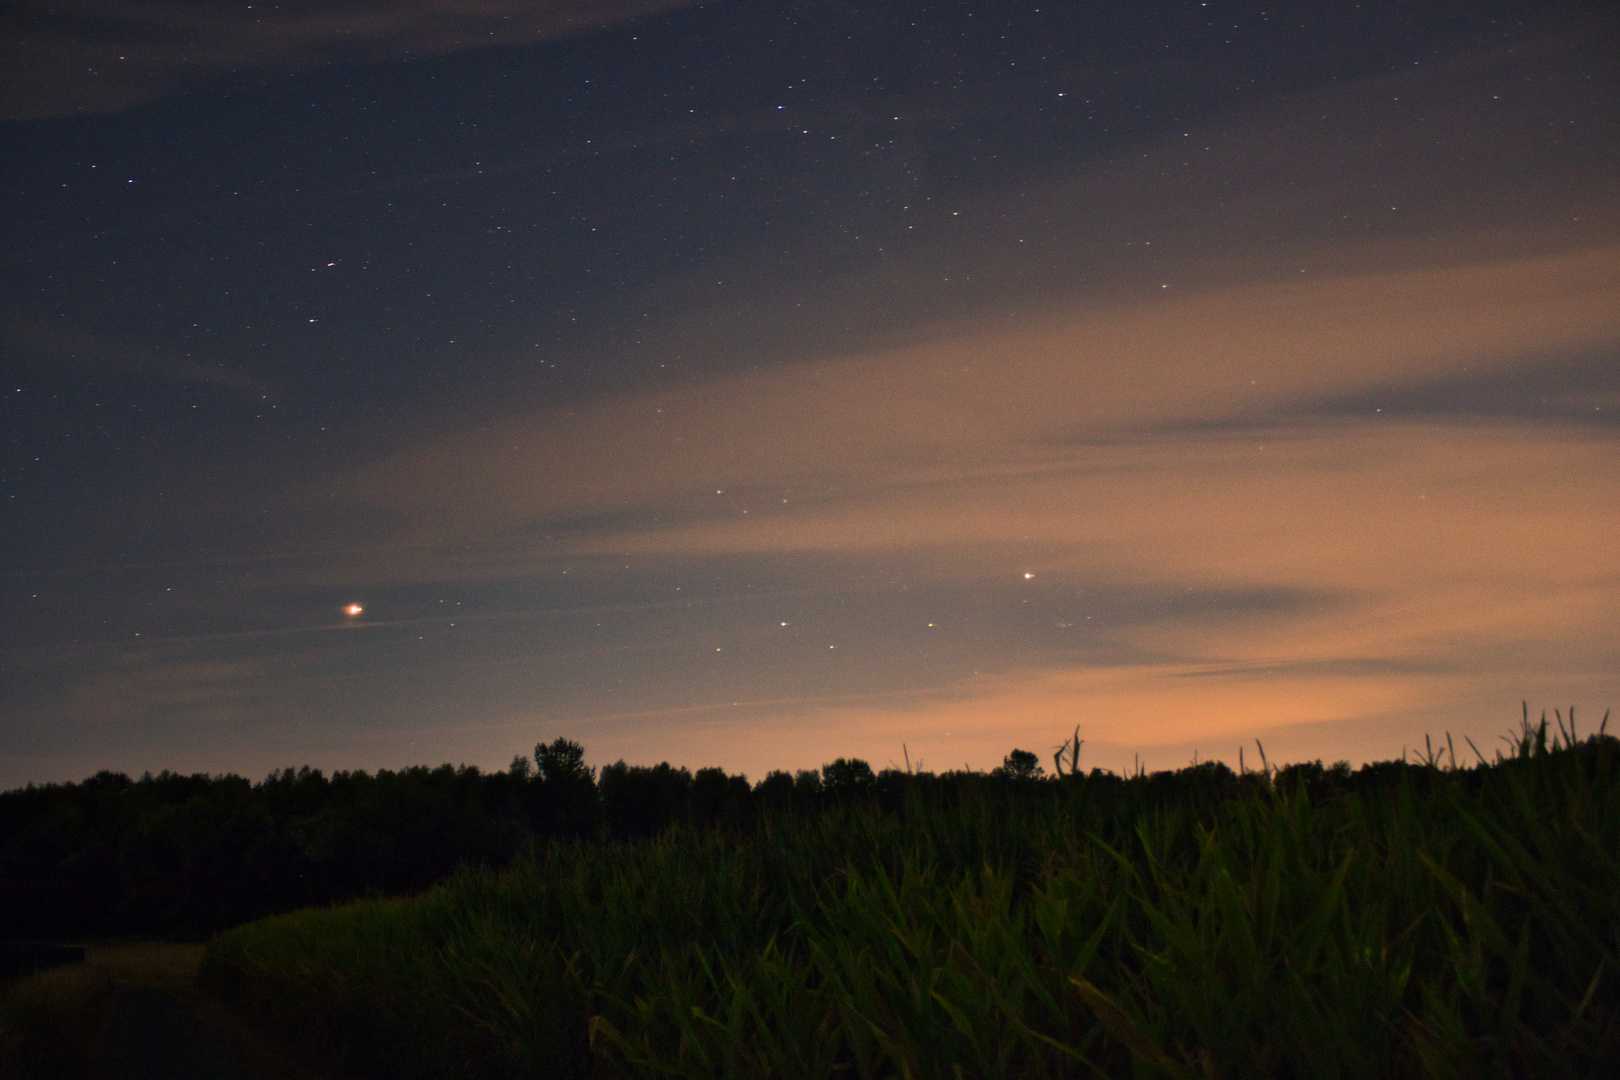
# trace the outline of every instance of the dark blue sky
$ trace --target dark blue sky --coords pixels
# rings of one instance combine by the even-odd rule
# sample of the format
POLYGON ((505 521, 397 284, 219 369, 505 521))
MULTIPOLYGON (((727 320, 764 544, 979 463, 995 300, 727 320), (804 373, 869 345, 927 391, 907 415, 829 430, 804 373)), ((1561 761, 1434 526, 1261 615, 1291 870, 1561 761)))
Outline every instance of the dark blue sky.
POLYGON ((369 766, 446 758, 497 764, 538 737, 567 733, 601 754, 753 769, 913 747, 978 763, 1091 715, 1098 746, 1218 754, 1263 731, 1305 755, 1386 756, 1444 724, 1501 729, 1521 697, 1550 693, 1607 706, 1615 670, 1604 646, 1563 671, 1545 629, 1507 630, 1555 593, 1596 619, 1615 612, 1615 558, 1594 547, 1576 585, 1521 544, 1456 555, 1426 531, 1356 555, 1309 530, 1248 535, 1240 521, 1327 520, 1317 497, 1362 520, 1402 469, 1433 470, 1463 534, 1495 520, 1506 492, 1470 479, 1469 463, 1500 452, 1560 523, 1602 534, 1616 403, 1617 24, 1598 6, 1503 3, 791 4, 460 5, 452 0, 151 9, 86 1, 71 19, 29 2, 5 15, 0 231, 0 498, 7 620, 0 636, 0 782, 67 778, 97 767, 262 770, 297 763, 369 766), (1211 496, 1144 541, 1119 523, 1188 491, 1211 496), (1127 719, 1186 711, 1179 686, 1197 674, 1216 722, 1127 719), (1287 460, 1236 469, 1228 455, 1270 441, 1287 460), (1260 671, 1335 672, 1263 685, 1260 671), (1410 616, 1422 608, 1459 612, 1443 627, 1410 616), (1466 568, 1442 589, 1428 564, 1466 568))

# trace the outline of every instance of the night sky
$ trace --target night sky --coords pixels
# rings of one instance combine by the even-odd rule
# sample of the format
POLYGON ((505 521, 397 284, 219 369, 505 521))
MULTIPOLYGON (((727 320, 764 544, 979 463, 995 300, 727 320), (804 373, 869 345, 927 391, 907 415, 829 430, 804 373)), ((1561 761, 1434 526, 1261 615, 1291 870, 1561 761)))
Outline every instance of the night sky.
POLYGON ((334 0, 258 3, 11 0, 0 22, 0 786, 166 768, 261 775, 281 765, 371 769, 447 761, 499 767, 540 739, 576 738, 594 763, 717 765, 752 776, 858 755, 878 766, 992 767, 1015 745, 1043 754, 1079 726, 1086 766, 1171 768, 1264 745, 1272 760, 1385 760, 1449 732, 1488 753, 1529 707, 1569 707, 1590 727, 1620 695, 1620 20, 1608 6, 1479 0, 1209 3, 334 0))

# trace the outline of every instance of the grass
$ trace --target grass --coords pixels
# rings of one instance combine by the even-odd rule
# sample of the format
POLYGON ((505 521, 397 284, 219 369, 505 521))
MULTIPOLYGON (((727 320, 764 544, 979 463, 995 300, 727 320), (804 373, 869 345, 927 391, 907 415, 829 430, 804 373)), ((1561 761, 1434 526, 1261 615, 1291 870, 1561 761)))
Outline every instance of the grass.
POLYGON ((815 817, 773 817, 748 837, 683 828, 642 844, 554 846, 502 873, 466 872, 421 896, 294 913, 241 927, 211 942, 202 966, 205 983, 240 1005, 325 1034, 353 1069, 380 1076, 775 1077, 1600 1077, 1620 1051, 1620 742, 1550 733, 1545 724, 1527 728, 1505 758, 1466 769, 1438 760, 1338 774, 1293 770, 1233 777, 1207 765, 1172 778, 1087 776, 1029 786, 964 782, 959 806, 916 801, 894 814, 858 805, 815 817))

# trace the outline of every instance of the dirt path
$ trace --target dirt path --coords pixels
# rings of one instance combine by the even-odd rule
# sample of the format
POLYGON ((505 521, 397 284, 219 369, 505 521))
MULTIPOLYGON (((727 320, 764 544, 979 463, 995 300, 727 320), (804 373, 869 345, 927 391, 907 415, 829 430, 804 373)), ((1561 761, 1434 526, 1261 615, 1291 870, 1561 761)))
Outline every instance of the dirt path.
POLYGON ((130 985, 115 987, 100 1036, 94 1075, 105 1080, 226 1080, 243 1075, 244 1067, 238 1055, 200 1023, 193 1010, 170 989, 148 986, 130 985))
POLYGON ((81 1076, 98 1080, 346 1080, 316 1051, 235 1011, 196 988, 196 973, 202 946, 144 942, 86 947, 86 961, 44 972, 8 987, 5 1019, 23 1038, 8 1060, 0 1060, 0 1074, 49 1077, 81 1076))

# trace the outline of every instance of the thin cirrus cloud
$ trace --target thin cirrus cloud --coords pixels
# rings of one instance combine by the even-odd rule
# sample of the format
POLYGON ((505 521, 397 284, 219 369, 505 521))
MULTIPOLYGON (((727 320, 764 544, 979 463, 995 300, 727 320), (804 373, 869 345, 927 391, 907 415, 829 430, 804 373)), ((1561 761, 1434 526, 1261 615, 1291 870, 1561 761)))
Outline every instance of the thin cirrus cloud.
MULTIPOLYGON (((823 489, 905 480, 933 484, 1026 461, 1042 465, 1056 444, 1111 438, 1157 427, 1268 414, 1344 394, 1364 395, 1393 381, 1448 375, 1468 367, 1484 376, 1511 369, 1520 357, 1600 348, 1620 340, 1620 249, 1602 249, 1519 261, 1212 290, 1186 298, 1161 298, 1027 326, 729 377, 697 388, 598 401, 434 443, 343 478, 337 489, 345 498, 378 504, 409 519, 420 541, 451 539, 543 520, 704 498, 713 490, 782 488, 816 496, 823 489)), ((739 521, 673 534, 656 529, 634 546, 687 546, 747 548, 760 526, 739 521)), ((842 527, 823 538, 795 527, 801 543, 868 546, 842 527)))
MULTIPOLYGON (((605 757, 705 759, 756 772, 801 757, 856 752, 885 763, 898 747, 936 767, 994 763, 1011 744, 1037 747, 1079 724, 1097 763, 1128 766, 1142 752, 1169 766, 1196 752, 1232 757, 1243 740, 1263 734, 1274 753, 1361 759, 1393 755, 1427 729, 1492 740, 1519 698, 1612 701, 1618 657, 1607 643, 1620 577, 1609 538, 1620 523, 1620 454, 1612 438, 1610 361, 1620 343, 1620 251, 1611 222, 1614 188, 1563 135, 1530 154, 1536 108, 1480 125, 1456 99, 1488 93, 1502 71, 1471 56, 1440 72, 1394 75, 1153 142, 1041 185, 964 206, 973 223, 955 239, 821 288, 826 311, 898 298, 916 313, 895 342, 806 355, 787 333, 748 328, 760 360, 679 390, 630 390, 489 422, 319 481, 314 496, 391 526, 395 544, 315 574, 337 580, 511 582, 597 568, 672 581, 698 567, 765 592, 788 577, 807 594, 803 656, 738 626, 771 604, 737 597, 735 617, 636 615, 618 640, 640 659, 621 668, 606 648, 588 665, 522 666, 544 693, 513 687, 496 712, 575 731, 605 757), (945 320, 918 298, 964 268, 1003 281, 983 294, 1009 297, 945 320), (1030 250, 1071 267, 1057 292, 1023 288, 1030 250), (727 665, 711 681, 693 672, 700 662, 727 665), (1344 121, 1313 127, 1336 103, 1344 121)), ((696 306, 668 347, 692 352, 724 314, 696 306)))
MULTIPOLYGON (((674 309, 666 348, 677 355, 725 350, 742 366, 824 356, 865 337, 954 337, 1000 320, 1049 320, 1053 312, 1104 307, 1165 285, 1179 292, 1259 282, 1391 274, 1394 270, 1482 264, 1599 245, 1620 236, 1604 102, 1620 94, 1613 63, 1591 58, 1590 42, 1608 39, 1601 28, 1575 26, 1517 41, 1512 51, 1469 52, 1351 83, 1311 90, 1120 146, 1101 144, 1078 160, 1060 159, 1011 186, 953 199, 947 237, 871 261, 866 269, 780 283, 756 264, 775 264, 773 251, 746 252, 711 277, 662 283, 674 309), (765 281, 745 302, 705 303, 715 278, 765 281)), ((816 266, 818 244, 808 243, 798 257, 816 266)))
POLYGON ((206 2, 109 2, 105 0, 71 0, 67 3, 25 0, 9 6, 0 26, 0 119, 34 119, 118 111, 185 91, 227 73, 257 70, 299 70, 333 64, 426 57, 495 46, 528 45, 681 6, 689 0, 343 0, 336 2, 219 5, 206 2))
MULTIPOLYGON (((806 737, 878 757, 903 742, 926 758, 995 760, 994 744, 1033 742, 1079 717, 1100 761, 1148 746, 1226 753, 1255 732, 1329 756, 1380 756, 1422 723, 1486 738, 1504 726, 1503 703, 1539 693, 1612 694, 1616 658, 1604 634, 1620 581, 1610 540, 1620 522, 1620 457, 1607 426, 1484 415, 1401 416, 1331 407, 1417 380, 1522 378, 1525 359, 1611 349, 1620 341, 1620 250, 1606 247, 1560 255, 1281 285, 1251 285, 1055 317, 1051 322, 721 379, 699 389, 605 400, 424 447, 343 477, 333 493, 405 523, 405 535, 437 552, 430 566, 380 555, 367 568, 380 581, 453 573, 443 554, 508 542, 500 577, 551 571, 568 559, 647 565, 824 557, 829 591, 877 561, 899 566, 914 588, 960 589, 1001 581, 982 619, 1018 621, 1024 603, 1084 612, 1086 588, 1301 597, 1301 601, 1113 619, 1091 636, 962 651, 959 667, 897 703, 875 678, 869 702, 774 695, 768 672, 733 676, 771 706, 753 708, 806 737)), ((729 717, 693 718, 690 699, 666 702, 669 721, 619 729, 598 706, 606 751, 670 754, 671 737, 757 771, 781 740, 729 717)), ((880 653, 875 624, 848 645, 880 653)))
POLYGON ((16 345, 16 355, 38 357, 36 364, 49 367, 54 375, 71 371, 86 383, 109 376, 129 376, 176 386, 203 386, 253 403, 267 397, 268 381, 211 359, 172 349, 134 346, 78 327, 55 326, 47 319, 16 319, 0 324, 0 343, 16 345))

